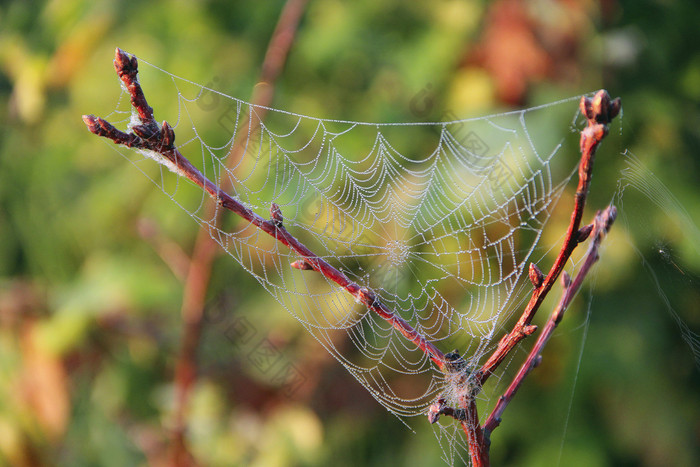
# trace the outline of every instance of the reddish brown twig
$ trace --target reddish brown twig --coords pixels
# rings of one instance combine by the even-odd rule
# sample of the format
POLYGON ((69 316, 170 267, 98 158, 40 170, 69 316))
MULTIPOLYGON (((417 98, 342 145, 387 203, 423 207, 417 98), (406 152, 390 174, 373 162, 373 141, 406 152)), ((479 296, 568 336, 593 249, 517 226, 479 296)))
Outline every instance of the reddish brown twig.
POLYGON ((580 147, 582 155, 579 165, 579 180, 570 222, 563 245, 552 267, 546 277, 534 263, 529 266, 529 277, 534 287, 532 297, 512 330, 501 339, 495 351, 478 371, 471 373, 465 372, 458 397, 459 409, 447 407, 442 397, 430 407, 428 414, 429 421, 434 424, 441 414, 453 417, 460 422, 468 442, 472 464, 476 466, 489 466, 490 433, 499 424, 501 415, 528 373, 538 364, 542 350, 592 265, 597 259, 599 243, 615 217, 615 207, 610 207, 590 225, 579 228, 591 180, 595 151, 608 132, 608 124, 620 112, 621 103, 619 98, 612 100, 606 90, 600 90, 592 98, 582 97, 580 104, 581 113, 586 117, 588 125, 581 133, 580 147), (475 398, 486 380, 520 341, 537 330, 536 326, 530 324, 534 316, 577 245, 587 239, 593 230, 595 235, 586 260, 574 283, 565 274, 564 295, 520 371, 482 428, 480 424, 475 398))
POLYGON ((602 240, 609 230, 616 217, 617 213, 615 206, 609 206, 605 211, 597 213, 592 224, 593 237, 580 270, 572 281, 565 270, 561 276, 563 291, 562 297, 552 313, 542 332, 539 336, 530 353, 506 391, 499 399, 496 405, 483 426, 484 437, 488 439, 491 433, 500 423, 502 414, 520 387, 524 379, 541 361, 541 353, 556 327, 562 319, 573 298, 579 290, 586 276, 594 264, 599 258, 599 250, 602 240))
POLYGON ((620 98, 612 100, 606 90, 600 90, 591 98, 583 97, 580 104, 581 112, 587 119, 589 125, 581 132, 580 147, 582 155, 579 165, 579 180, 574 199, 574 207, 564 243, 554 264, 545 278, 539 284, 534 281, 535 289, 523 313, 511 332, 502 338, 496 350, 480 369, 477 376, 479 386, 482 386, 495 369, 505 358, 520 340, 537 330, 530 323, 540 305, 557 279, 576 246, 587 238, 591 231, 589 227, 579 228, 591 180, 594 158, 597 147, 608 132, 608 125, 619 112, 621 105, 620 98))
MULTIPOLYGON (((594 227, 590 226, 579 228, 590 186, 595 153, 597 148, 608 132, 608 125, 621 109, 621 102, 619 98, 612 100, 606 90, 600 90, 592 98, 582 97, 580 104, 581 112, 587 120, 587 127, 581 132, 580 147, 582 155, 579 165, 579 181, 574 200, 574 207, 563 245, 556 260, 545 278, 537 266, 531 265, 529 275, 535 289, 531 298, 520 318, 512 330, 501 339, 495 351, 479 370, 470 376, 475 397, 486 380, 520 341, 535 331, 537 326, 529 324, 554 283, 558 278, 576 246, 587 239, 594 227)), ((523 367, 510 386, 506 395, 500 400, 483 429, 480 425, 474 396, 463 403, 462 407, 466 410, 466 421, 461 421, 468 442, 472 464, 476 466, 489 466, 490 433, 498 425, 502 413, 524 378, 539 360, 542 348, 547 341, 553 330, 548 328, 556 325, 563 315, 565 308, 555 310, 553 315, 556 319, 546 327, 530 354, 523 367)), ((614 218, 614 208, 605 211, 609 217, 598 223, 598 244, 602 237, 600 233, 603 225, 606 232, 614 218)), ((568 281, 565 287, 565 296, 569 302, 586 274, 582 272, 577 276, 578 284, 575 290, 569 286, 568 281)), ((598 246, 595 246, 593 256, 597 259, 598 246)))
MULTIPOLYGON (((183 156, 173 144, 175 135, 171 127, 165 121, 159 128, 154 119, 132 127, 132 133, 126 133, 117 129, 104 119, 86 114, 83 119, 89 130, 96 135, 108 138, 118 144, 147 151, 147 154, 159 163, 189 180, 201 188, 222 207, 239 216, 292 250, 300 256, 307 265, 344 289, 354 297, 356 301, 363 304, 382 318, 425 353, 441 370, 444 366, 444 354, 402 318, 392 312, 385 304, 380 301, 375 292, 352 281, 343 273, 313 252, 285 229, 280 213, 275 212, 274 219, 267 220, 263 218, 223 191, 207 178, 183 156)), ((116 67, 136 70, 137 62, 135 57, 130 57, 124 52, 117 48, 115 63, 116 67)), ((130 93, 137 96, 143 95, 134 73, 120 72, 120 76, 130 93)), ((148 106, 146 101, 132 97, 132 105, 148 106)), ((142 116, 142 110, 137 108, 138 113, 142 116)))
MULTIPOLYGON (((130 133, 121 132, 103 119, 91 115, 82 117, 90 131, 125 146, 146 150, 150 157, 199 186, 219 205, 241 217, 294 251, 302 258, 291 265, 299 269, 313 269, 342 287, 356 299, 389 323, 406 338, 420 348, 443 372, 450 373, 450 362, 443 353, 404 320, 396 315, 381 302, 373 291, 358 285, 337 269, 315 254, 285 229, 282 213, 274 203, 271 207, 271 219, 266 220, 243 205, 209 180, 174 147, 174 132, 166 121, 159 127, 136 79, 137 60, 118 49, 115 67, 131 96, 131 100, 141 119, 140 124, 133 126, 130 133)), ((579 181, 575 197, 574 207, 564 243, 556 260, 546 277, 532 264, 529 273, 535 289, 523 313, 511 332, 503 337, 493 354, 479 370, 470 374, 465 371, 457 409, 446 407, 438 402, 432 406, 429 415, 433 423, 441 413, 460 420, 468 441, 472 462, 476 465, 488 465, 489 436, 502 412, 536 361, 552 330, 545 329, 546 337, 534 348, 523 375, 516 377, 502 403, 497 406, 484 429, 480 426, 475 401, 475 397, 486 380, 519 342, 537 329, 530 322, 575 248, 590 235, 593 226, 579 227, 589 189, 595 152, 602 139, 607 135, 609 123, 620 111, 620 99, 611 100, 606 91, 601 90, 592 98, 581 98, 581 109, 589 124, 581 133, 581 160, 579 166, 579 181)), ((577 275, 578 284, 575 289, 567 285, 564 302, 567 306, 586 273, 577 275)), ((565 306, 555 309, 553 327, 561 319, 565 306)), ((602 237, 598 228, 596 238, 602 237)))

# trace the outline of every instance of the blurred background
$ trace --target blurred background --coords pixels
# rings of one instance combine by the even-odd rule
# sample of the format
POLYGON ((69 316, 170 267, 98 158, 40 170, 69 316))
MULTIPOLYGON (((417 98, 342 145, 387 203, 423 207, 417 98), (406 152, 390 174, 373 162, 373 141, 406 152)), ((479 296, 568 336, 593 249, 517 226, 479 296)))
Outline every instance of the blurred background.
MULTIPOLYGON (((69 1, 1 2, 0 8, 0 465, 168 465, 174 459, 206 465, 441 465, 442 453, 426 420, 411 421, 412 431, 387 412, 281 308, 262 316, 245 314, 246 304, 267 293, 224 254, 213 258, 193 376, 179 365, 183 339, 193 329, 183 325, 182 303, 189 259, 197 241, 197 226, 110 147, 87 131, 80 118, 85 113, 107 116, 120 94, 111 61, 117 46, 175 74, 243 99, 270 99, 274 107, 320 117, 383 122, 436 120, 474 116, 545 103, 603 88, 622 98, 625 114, 613 127, 597 163, 586 220, 613 199, 622 211, 596 269, 544 353, 544 362, 526 381, 492 438, 493 465, 700 465, 700 245, 700 156, 700 3, 689 1, 464 1, 400 2, 396 0, 290 1, 286 11, 289 54, 282 53, 278 76, 263 67, 268 46, 286 2, 164 1, 159 2, 69 1), (303 377, 291 391, 248 357, 258 343, 266 342, 303 377), (178 384, 188 387, 188 411, 178 413, 178 384)), ((561 230, 568 220, 554 218, 549 228, 561 230)), ((149 88, 153 100, 168 98, 149 88)))

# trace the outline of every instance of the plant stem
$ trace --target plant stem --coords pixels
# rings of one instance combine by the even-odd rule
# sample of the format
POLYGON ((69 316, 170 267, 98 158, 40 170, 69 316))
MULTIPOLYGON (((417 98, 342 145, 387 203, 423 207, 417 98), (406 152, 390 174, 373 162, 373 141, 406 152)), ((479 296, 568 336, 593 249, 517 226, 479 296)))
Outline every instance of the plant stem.
POLYGON ((579 165, 579 178, 577 190, 574 199, 574 207, 564 243, 555 262, 541 285, 536 287, 523 313, 511 332, 502 338, 497 348, 491 356, 479 370, 478 379, 479 387, 483 385, 488 378, 517 344, 524 338, 534 332, 536 328, 529 326, 535 314, 560 274, 572 253, 578 244, 585 240, 590 230, 579 231, 580 224, 591 181, 595 153, 598 146, 608 132, 608 125, 619 112, 621 104, 619 98, 612 100, 606 90, 600 90, 592 98, 582 97, 580 105, 581 111, 588 121, 588 125, 581 133, 580 147, 582 155, 579 165))
POLYGON ((572 282, 565 271, 562 276, 562 285, 564 290, 561 298, 525 361, 506 391, 499 399, 495 407, 483 425, 484 436, 488 439, 491 433, 500 423, 502 414, 531 370, 540 364, 542 351, 582 284, 584 279, 594 264, 599 258, 599 252, 600 244, 615 220, 617 212, 615 206, 609 206, 605 211, 596 213, 593 223, 593 239, 589 246, 584 262, 574 280, 572 282))
MULTIPOLYGON (((480 466, 489 466, 490 433, 500 422, 501 415, 529 372, 539 361, 542 350, 592 265, 597 260, 599 245, 614 219, 614 208, 609 208, 595 219, 593 225, 579 228, 590 185, 596 149, 608 132, 608 124, 620 111, 620 98, 612 100, 606 90, 599 90, 593 98, 583 97, 579 105, 589 124, 581 133, 581 159, 579 165, 579 180, 570 221, 562 248, 548 274, 543 278, 537 266, 531 265, 530 276, 535 288, 528 304, 512 330, 502 338, 494 352, 481 368, 468 376, 468 390, 460 397, 459 410, 439 406, 430 416, 433 423, 441 412, 459 419, 467 438, 472 464, 480 466), (531 321, 578 244, 585 240, 594 230, 594 238, 584 265, 573 283, 565 281, 564 294, 522 368, 498 403, 482 428, 479 421, 475 398, 484 383, 520 341, 537 330, 531 321)), ((440 370, 446 371, 446 356, 407 322, 384 305, 373 291, 352 281, 343 273, 313 252, 285 229, 280 208, 273 203, 271 207, 271 219, 265 219, 242 204, 208 179, 182 155, 174 145, 175 131, 165 122, 158 126, 137 79, 137 59, 117 48, 115 62, 115 68, 130 94, 132 104, 140 116, 141 124, 132 126, 131 133, 122 132, 103 119, 90 115, 82 117, 91 132, 125 146, 146 150, 152 158, 200 187, 220 206, 234 213, 297 253, 302 259, 291 265, 299 269, 313 269, 343 288, 361 303, 378 315, 424 352, 440 370)), ((191 323, 185 315, 185 327, 190 326, 195 340, 182 343, 192 352, 186 356, 194 368, 194 356, 201 326, 201 309, 211 263, 210 258, 205 271, 190 269, 199 279, 199 286, 191 294, 198 297, 199 313, 193 313, 191 323)), ((230 155, 236 160, 236 147, 234 143, 230 155)), ((183 378, 195 378, 192 372, 184 374, 183 378)), ((272 69, 269 75, 277 76, 272 69)), ((183 312, 188 304, 184 301, 183 312)))
MULTIPOLYGON (((493 372, 522 339, 535 332, 537 328, 530 323, 554 283, 558 278, 576 246, 587 239, 595 225, 601 226, 601 222, 595 222, 593 227, 589 226, 579 229, 590 185, 596 149, 608 133, 608 125, 621 109, 621 102, 619 98, 612 100, 606 90, 599 90, 592 98, 582 97, 580 104, 581 113, 587 118, 587 126, 581 133, 580 143, 581 157, 578 170, 579 180, 574 199, 574 206, 564 243, 551 269, 545 278, 541 279, 539 269, 535 266, 531 266, 530 277, 535 287, 530 300, 520 318, 511 331, 502 338, 493 354, 472 377, 476 393, 493 372)), ((509 388, 507 395, 501 398, 483 430, 480 428, 476 405, 473 399, 461 405, 467 411, 466 419, 473 421, 465 432, 468 442, 472 464, 482 466, 489 466, 489 456, 490 434, 500 421, 501 414, 521 384, 524 378, 539 361, 542 348, 559 320, 554 320, 553 325, 549 323, 531 351, 525 363, 509 388)), ((570 301, 591 266, 577 276, 578 284, 576 290, 567 293, 571 287, 567 284, 564 296, 570 301)), ((606 210, 610 219, 614 219, 614 208, 606 210)), ((566 307, 553 313, 560 319, 566 307)), ((602 222, 607 230, 613 221, 602 222)), ((592 254, 597 259, 597 245, 592 254)))
MULTIPOLYGON (((373 291, 352 281, 343 273, 313 252, 286 230, 282 222, 278 220, 266 220, 239 202, 209 180, 180 153, 174 145, 174 132, 166 121, 160 129, 154 119, 132 127, 132 133, 126 133, 117 129, 104 119, 86 114, 83 119, 89 130, 96 135, 108 138, 117 144, 148 151, 155 160, 180 175, 185 177, 203 190, 222 207, 239 216, 291 249, 301 257, 304 263, 344 289, 354 297, 356 301, 363 304, 382 318, 425 353, 441 370, 445 364, 444 354, 406 321, 388 308, 373 291)), ((137 60, 117 48, 115 63, 119 74, 132 96, 132 105, 147 105, 145 99, 133 98, 143 94, 136 78, 137 70, 137 60), (128 72, 118 70, 125 67, 128 72)))

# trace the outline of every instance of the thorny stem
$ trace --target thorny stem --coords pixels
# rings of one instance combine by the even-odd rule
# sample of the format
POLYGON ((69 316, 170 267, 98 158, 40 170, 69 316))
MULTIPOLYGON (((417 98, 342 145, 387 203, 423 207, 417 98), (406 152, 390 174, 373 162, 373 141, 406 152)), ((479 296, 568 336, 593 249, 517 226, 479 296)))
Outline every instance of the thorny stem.
MULTIPOLYGON (((90 115, 83 116, 83 120, 91 133, 110 139, 117 144, 146 151, 158 162, 180 175, 185 177, 201 188, 222 207, 241 217, 294 251, 302 258, 303 267, 315 270, 347 291, 358 301, 377 314, 425 353, 442 370, 445 364, 444 354, 406 321, 396 314, 380 301, 375 292, 352 281, 342 272, 314 253, 284 228, 279 207, 272 205, 273 219, 266 220, 223 191, 207 178, 182 155, 174 145, 174 131, 166 121, 159 127, 153 118, 151 108, 150 119, 132 127, 132 133, 126 133, 116 128, 104 119, 90 115)), ((132 96, 132 105, 150 109, 145 99, 137 98, 144 96, 137 79, 137 60, 120 49, 116 50, 115 66, 122 80, 132 96)), ((136 108, 139 115, 149 116, 148 112, 142 112, 142 108, 136 108)))
MULTIPOLYGON (((185 438, 187 408, 192 388, 196 379, 197 368, 196 355, 201 335, 206 297, 213 263, 219 250, 218 246, 209 235, 209 229, 202 227, 198 231, 183 291, 182 309, 183 325, 183 336, 175 372, 175 419, 173 431, 172 461, 177 465, 186 465, 189 458, 185 438)), ((288 0, 282 10, 265 55, 257 85, 254 90, 251 102, 254 106, 259 106, 256 122, 247 121, 240 134, 246 135, 252 125, 260 125, 265 115, 264 109, 271 104, 274 94, 275 82, 283 67, 295 36, 307 0, 288 0)), ((229 168, 237 163, 241 156, 244 146, 235 140, 227 160, 229 168)), ((218 225, 222 212, 214 202, 207 206, 209 219, 213 219, 213 225, 218 225)), ((220 188, 226 191, 229 178, 224 177, 220 188)))

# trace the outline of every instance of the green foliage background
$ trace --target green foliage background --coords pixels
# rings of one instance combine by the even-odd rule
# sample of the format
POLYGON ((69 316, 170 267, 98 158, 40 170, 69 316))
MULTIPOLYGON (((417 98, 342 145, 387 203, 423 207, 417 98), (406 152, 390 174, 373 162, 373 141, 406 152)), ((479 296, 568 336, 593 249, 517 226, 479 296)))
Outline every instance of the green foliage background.
MULTIPOLYGON (((163 260, 158 248, 191 250, 197 228, 129 164, 84 129, 81 114, 108 115, 119 93, 111 62, 116 45, 176 74, 244 99, 250 96, 283 2, 166 1, 134 2, 65 0, 0 4, 0 465, 159 465, 167 458, 168 428, 172 421, 172 374, 179 345, 182 281, 163 260)), ((537 19, 536 35, 551 63, 544 72, 523 72, 526 91, 519 94, 518 105, 536 105, 604 87, 623 99, 624 116, 597 165, 590 206, 605 206, 615 192, 627 147, 675 194, 684 210, 667 203, 660 206, 630 188, 621 207, 626 220, 615 226, 589 292, 582 293, 544 354, 544 363, 529 378, 492 439, 494 465, 700 465, 700 414, 698 346, 688 347, 659 290, 691 330, 700 330, 700 237, 696 232, 700 211, 700 39, 697 32, 700 5, 691 1, 542 2, 525 2, 528 15, 537 19)), ((224 255, 216 263, 210 294, 217 317, 206 322, 200 372, 189 422, 191 451, 205 465, 437 465, 441 454, 427 423, 413 423, 414 434, 383 410, 288 314, 267 304, 265 292, 224 255), (237 315, 254 322, 256 335, 269 337, 308 378, 303 388, 288 398, 246 359, 247 348, 233 345, 222 335, 237 315)), ((498 80, 520 66, 494 48, 508 33, 494 21, 493 3, 447 0, 428 2, 311 0, 276 91, 275 107, 323 117, 387 122, 416 120, 409 103, 429 85, 435 102, 421 119, 439 119, 446 110, 463 117, 508 109, 498 80)), ((150 88, 149 96, 167 113, 167 97, 150 88)), ((567 221, 554 219, 553 230, 567 221)))

